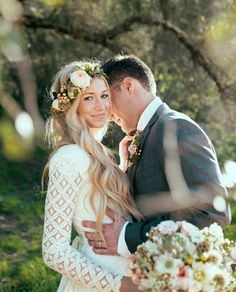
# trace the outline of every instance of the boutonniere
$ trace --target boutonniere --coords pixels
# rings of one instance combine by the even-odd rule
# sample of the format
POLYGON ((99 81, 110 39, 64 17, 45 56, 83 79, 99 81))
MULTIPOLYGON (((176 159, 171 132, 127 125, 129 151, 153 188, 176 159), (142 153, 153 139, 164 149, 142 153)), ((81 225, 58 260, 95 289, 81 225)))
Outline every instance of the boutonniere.
POLYGON ((141 143, 142 132, 137 130, 130 145, 129 144, 128 150, 129 154, 128 161, 132 163, 131 165, 133 164, 137 164, 139 161, 141 156, 140 141, 141 143))

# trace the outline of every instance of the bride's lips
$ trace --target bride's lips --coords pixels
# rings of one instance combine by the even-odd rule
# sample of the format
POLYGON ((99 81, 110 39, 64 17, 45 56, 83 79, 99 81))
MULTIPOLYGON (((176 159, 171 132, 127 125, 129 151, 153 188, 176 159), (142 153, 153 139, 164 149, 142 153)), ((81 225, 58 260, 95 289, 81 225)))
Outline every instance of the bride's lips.
POLYGON ((104 113, 100 113, 102 114, 94 114, 91 116, 97 119, 105 119, 106 118, 106 114, 104 113))

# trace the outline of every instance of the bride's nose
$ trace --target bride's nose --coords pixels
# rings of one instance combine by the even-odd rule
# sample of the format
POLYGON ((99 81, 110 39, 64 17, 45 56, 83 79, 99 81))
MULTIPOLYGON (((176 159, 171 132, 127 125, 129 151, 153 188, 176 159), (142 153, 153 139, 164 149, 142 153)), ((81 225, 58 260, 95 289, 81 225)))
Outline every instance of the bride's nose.
POLYGON ((102 99, 97 99, 95 102, 95 108, 97 111, 105 109, 105 107, 104 103, 102 99))

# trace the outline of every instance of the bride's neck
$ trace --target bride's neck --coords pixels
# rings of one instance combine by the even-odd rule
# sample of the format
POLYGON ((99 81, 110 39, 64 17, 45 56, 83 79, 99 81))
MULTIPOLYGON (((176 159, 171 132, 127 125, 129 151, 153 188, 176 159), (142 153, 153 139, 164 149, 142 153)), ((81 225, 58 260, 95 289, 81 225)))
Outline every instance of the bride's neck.
POLYGON ((99 131, 99 129, 97 128, 89 128, 92 135, 95 137, 96 135, 99 131))
POLYGON ((99 142, 101 141, 104 134, 103 131, 103 129, 99 128, 89 128, 91 134, 93 135, 94 139, 98 141, 99 142))

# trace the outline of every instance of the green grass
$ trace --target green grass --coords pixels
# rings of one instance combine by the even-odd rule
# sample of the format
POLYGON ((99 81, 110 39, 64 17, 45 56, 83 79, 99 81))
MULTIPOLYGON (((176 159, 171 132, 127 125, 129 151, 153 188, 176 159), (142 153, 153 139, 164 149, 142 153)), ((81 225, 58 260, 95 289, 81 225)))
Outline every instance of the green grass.
POLYGON ((1 237, 0 246, 0 292, 24 291, 37 292, 52 292, 57 290, 60 278, 59 274, 46 267, 41 258, 41 247, 44 205, 45 196, 40 193, 40 181, 43 167, 46 161, 47 154, 41 151, 37 152, 33 160, 18 162, 9 161, 1 155, 0 158, 1 169, 0 178, 1 193, 0 198, 0 211, 1 215, 0 220, 1 237))
MULTIPOLYGON (((46 267, 41 258, 41 244, 44 208, 44 201, 45 197, 39 193, 39 187, 42 170, 48 154, 39 151, 32 160, 20 162, 11 162, 0 156, 1 171, 0 176, 0 185, 1 189, 0 204, 0 226, 1 230, 0 253, 0 292, 11 292, 15 291, 20 292, 52 292, 56 291, 60 280, 60 275, 46 267)), ((236 240, 236 203, 232 204, 233 221, 231 225, 225 228, 225 235, 230 238, 236 240)))

